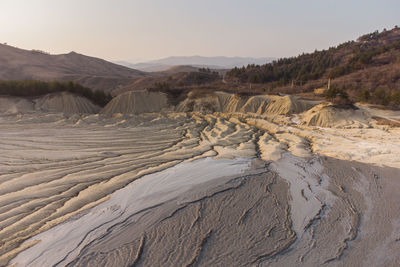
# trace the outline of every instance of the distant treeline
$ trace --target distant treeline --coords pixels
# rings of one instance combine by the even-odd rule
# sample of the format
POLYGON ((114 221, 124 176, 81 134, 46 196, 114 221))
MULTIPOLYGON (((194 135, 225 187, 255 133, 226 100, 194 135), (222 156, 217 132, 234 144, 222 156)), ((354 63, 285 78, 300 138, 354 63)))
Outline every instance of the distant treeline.
POLYGON ((33 80, 26 80, 24 81, 0 81, 0 95, 4 95, 24 97, 32 97, 39 96, 51 93, 62 92, 67 92, 85 97, 92 101, 94 103, 100 106, 105 106, 112 98, 111 94, 107 94, 100 90, 94 91, 79 84, 75 82, 70 81, 66 82, 54 81, 48 82, 33 80))
POLYGON ((212 82, 219 79, 220 78, 218 72, 214 71, 212 71, 209 69, 203 68, 205 69, 199 69, 199 72, 192 72, 188 73, 183 82, 189 84, 202 84, 210 82, 212 82))
POLYGON ((208 73, 216 75, 219 75, 217 71, 213 71, 209 68, 205 68, 206 67, 202 68, 198 68, 200 69, 197 71, 204 73, 208 73))
POLYGON ((164 90, 174 89, 177 87, 189 86, 193 86, 205 84, 214 82, 221 79, 218 72, 212 71, 208 69, 201 69, 197 72, 192 72, 180 73, 169 77, 167 81, 156 81, 153 86, 155 89, 164 90))

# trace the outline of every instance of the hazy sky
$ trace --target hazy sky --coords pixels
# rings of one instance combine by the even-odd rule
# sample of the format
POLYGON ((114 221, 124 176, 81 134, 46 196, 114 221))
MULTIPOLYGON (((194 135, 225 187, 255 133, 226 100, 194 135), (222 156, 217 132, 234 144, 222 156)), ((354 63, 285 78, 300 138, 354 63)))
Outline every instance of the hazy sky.
POLYGON ((64 0, 0 0, 0 42, 26 49, 38 49, 58 54, 73 51, 110 60, 152 59, 175 55, 232 56, 274 57, 291 56, 335 45, 347 40, 356 39, 359 35, 400 24, 400 0, 255 0, 64 0))

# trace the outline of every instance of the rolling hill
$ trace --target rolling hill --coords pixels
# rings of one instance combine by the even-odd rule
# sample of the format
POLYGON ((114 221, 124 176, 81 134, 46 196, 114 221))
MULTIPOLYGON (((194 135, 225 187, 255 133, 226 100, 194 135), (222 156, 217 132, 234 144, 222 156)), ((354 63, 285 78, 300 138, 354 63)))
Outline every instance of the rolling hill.
POLYGON ((84 86, 97 90, 110 91, 120 86, 128 84, 134 79, 147 76, 143 72, 109 62, 102 59, 87 56, 73 52, 67 54, 51 55, 42 51, 21 49, 7 45, 0 44, 0 80, 24 80, 63 81, 73 81, 78 82, 84 86))

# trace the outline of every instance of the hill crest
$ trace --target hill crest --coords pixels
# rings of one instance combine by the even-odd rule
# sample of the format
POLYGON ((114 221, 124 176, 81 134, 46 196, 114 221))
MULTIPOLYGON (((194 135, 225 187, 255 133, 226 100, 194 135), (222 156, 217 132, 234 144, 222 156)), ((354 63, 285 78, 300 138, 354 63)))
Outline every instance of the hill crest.
POLYGON ((65 54, 53 55, 37 50, 25 50, 0 43, 0 80, 34 80, 55 81, 53 80, 65 81, 69 80, 78 82, 87 87, 100 90, 110 91, 117 87, 128 83, 133 79, 146 76, 147 75, 143 72, 109 62, 102 59, 88 56, 73 52, 65 54))

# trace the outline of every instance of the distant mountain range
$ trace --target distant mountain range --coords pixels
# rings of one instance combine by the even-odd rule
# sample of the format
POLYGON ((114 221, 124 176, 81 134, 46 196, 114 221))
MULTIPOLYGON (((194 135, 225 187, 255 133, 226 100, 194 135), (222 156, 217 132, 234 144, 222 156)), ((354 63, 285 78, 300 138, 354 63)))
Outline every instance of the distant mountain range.
POLYGON ((109 62, 102 59, 87 56, 73 52, 67 54, 51 55, 41 51, 20 49, 9 45, 0 44, 0 80, 39 80, 50 81, 54 80, 63 81, 75 81, 89 88, 110 91, 119 86, 125 85, 134 79, 147 76, 147 74, 143 72, 109 62))
POLYGON ((262 58, 240 57, 225 57, 221 56, 217 57, 189 56, 174 56, 140 63, 132 63, 125 61, 117 61, 116 63, 126 66, 131 68, 149 72, 164 71, 172 67, 185 65, 186 66, 191 66, 200 68, 207 67, 211 69, 230 69, 235 67, 239 67, 246 66, 249 64, 254 64, 258 65, 263 64, 270 62, 276 58, 269 57, 262 58))

